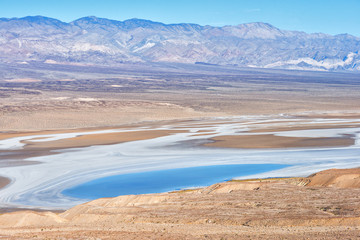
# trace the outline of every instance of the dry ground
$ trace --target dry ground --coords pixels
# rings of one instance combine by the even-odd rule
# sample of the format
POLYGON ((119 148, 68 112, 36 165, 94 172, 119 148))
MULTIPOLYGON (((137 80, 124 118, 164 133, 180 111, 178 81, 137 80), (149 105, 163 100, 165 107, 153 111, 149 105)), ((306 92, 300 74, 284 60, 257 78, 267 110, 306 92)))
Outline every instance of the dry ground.
POLYGON ((267 148, 279 148, 318 147, 328 147, 345 146, 349 146, 353 145, 355 141, 351 137, 325 138, 316 138, 294 137, 283 137, 269 134, 267 135, 244 135, 226 136, 222 136, 211 138, 214 142, 204 144, 204 146, 210 147, 235 148, 258 148, 262 149, 267 148))
POLYGON ((335 169, 321 172, 308 178, 300 178, 236 181, 218 184, 202 189, 162 194, 153 194, 133 196, 122 196, 115 198, 97 200, 77 206, 63 213, 22 211, 0 215, 0 236, 9 239, 98 239, 241 239, 356 239, 360 237, 360 169, 340 170, 335 169))
MULTIPOLYGON (((196 66, 184 65, 151 66, 143 70, 142 66, 126 66, 118 69, 108 68, 37 64, 31 63, 26 66, 5 64, 0 66, 0 131, 7 134, 34 134, 28 131, 59 130, 85 128, 100 128, 145 122, 188 119, 241 115, 284 114, 298 114, 302 117, 311 116, 357 118, 360 111, 360 75, 351 73, 328 73, 254 69, 241 69, 229 67, 196 66)), ((112 199, 102 199, 78 206, 64 213, 22 211, 0 215, 0 238, 9 239, 242 239, 360 239, 360 200, 359 171, 353 170, 349 173, 331 172, 325 176, 316 175, 309 179, 301 179, 246 182, 230 182, 211 186, 205 189, 153 195, 125 196, 112 199)), ((25 156, 40 155, 35 148, 17 156, 20 160, 25 156)), ((350 139, 340 139, 335 145, 347 145, 350 139)), ((7 179, 0 179, 0 184, 7 184, 7 179)), ((20 165, 26 163, 18 161, 20 165)))
POLYGON ((310 112, 308 114, 330 111, 341 111, 344 115, 347 111, 360 112, 360 75, 352 73, 330 73, 261 69, 248 69, 214 66, 173 65, 159 66, 124 66, 117 68, 69 66, 53 64, 31 64, 25 65, 0 65, 0 131, 19 131, 117 126, 131 123, 149 121, 189 119, 218 116, 251 115, 310 112), (19 79, 31 79, 31 81, 19 81, 19 79), (72 81, 62 81, 69 78, 72 81))

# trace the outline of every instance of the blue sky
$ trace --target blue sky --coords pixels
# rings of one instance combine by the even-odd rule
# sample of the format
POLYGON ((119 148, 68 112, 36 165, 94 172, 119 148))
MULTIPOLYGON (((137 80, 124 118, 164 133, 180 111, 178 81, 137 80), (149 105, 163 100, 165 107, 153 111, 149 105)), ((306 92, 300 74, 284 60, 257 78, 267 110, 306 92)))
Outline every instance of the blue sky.
POLYGON ((332 34, 348 33, 353 35, 360 36, 360 0, 174 0, 129 0, 125 1, 121 0, 0 0, 0 17, 22 17, 32 15, 41 15, 56 18, 66 22, 69 22, 78 18, 91 15, 119 20, 124 20, 132 18, 140 18, 167 23, 178 23, 187 22, 213 26, 234 25, 250 22, 266 22, 282 29, 305 31, 309 33, 316 32, 322 32, 332 34))

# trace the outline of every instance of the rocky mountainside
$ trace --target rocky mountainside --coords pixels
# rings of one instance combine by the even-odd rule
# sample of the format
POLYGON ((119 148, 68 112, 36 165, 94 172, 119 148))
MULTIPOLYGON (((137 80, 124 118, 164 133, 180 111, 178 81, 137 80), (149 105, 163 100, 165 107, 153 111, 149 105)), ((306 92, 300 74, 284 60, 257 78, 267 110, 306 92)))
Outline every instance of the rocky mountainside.
POLYGON ((86 17, 67 23, 54 19, 41 16, 19 18, 0 18, 0 62, 17 62, 40 61, 51 63, 61 62, 87 64, 113 64, 128 62, 173 62, 230 65, 249 67, 301 69, 306 70, 360 70, 360 38, 345 34, 334 36, 320 33, 308 34, 303 32, 282 30, 265 23, 252 23, 221 27, 205 26, 194 24, 166 24, 139 19, 133 19, 122 21, 118 21, 94 17, 86 17))

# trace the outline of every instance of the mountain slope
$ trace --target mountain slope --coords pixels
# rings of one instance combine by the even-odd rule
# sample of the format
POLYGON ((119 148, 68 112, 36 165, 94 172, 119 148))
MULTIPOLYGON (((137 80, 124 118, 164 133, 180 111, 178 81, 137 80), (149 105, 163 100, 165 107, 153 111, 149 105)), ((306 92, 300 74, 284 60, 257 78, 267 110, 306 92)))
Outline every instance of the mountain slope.
POLYGON ((102 64, 114 64, 124 62, 174 62, 191 63, 200 62, 212 64, 231 65, 256 67, 325 70, 360 70, 360 38, 345 34, 333 36, 319 33, 313 34, 307 34, 303 32, 282 30, 265 23, 252 23, 221 27, 203 26, 195 24, 167 24, 139 19, 133 19, 122 21, 111 20, 92 16, 81 18, 69 23, 62 22, 58 20, 41 16, 19 18, 0 18, 0 61, 12 62, 17 61, 37 61, 102 64))

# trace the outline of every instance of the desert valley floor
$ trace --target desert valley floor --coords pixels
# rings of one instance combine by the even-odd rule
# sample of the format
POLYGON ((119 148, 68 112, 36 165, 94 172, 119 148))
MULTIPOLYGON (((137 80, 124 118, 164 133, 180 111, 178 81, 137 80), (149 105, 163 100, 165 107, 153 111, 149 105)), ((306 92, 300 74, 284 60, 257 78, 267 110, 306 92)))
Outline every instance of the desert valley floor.
POLYGON ((183 239, 204 238, 247 239, 310 238, 356 238, 360 236, 359 168, 360 164, 360 76, 353 73, 308 72, 211 66, 195 66, 185 64, 153 65, 125 65, 115 68, 80 66, 57 64, 30 63, 26 66, 19 64, 2 64, 0 68, 13 69, 0 79, 0 178, 1 236, 7 238, 114 238, 121 236, 125 238, 183 239), (127 181, 126 191, 118 191, 125 186, 109 184, 120 176, 127 181), (161 173, 169 177, 153 182, 148 180, 161 173), (138 179, 144 179, 149 185, 140 189, 138 179), (145 195, 127 195, 139 193, 150 193, 145 195), (90 201, 102 197, 116 197, 90 201))

